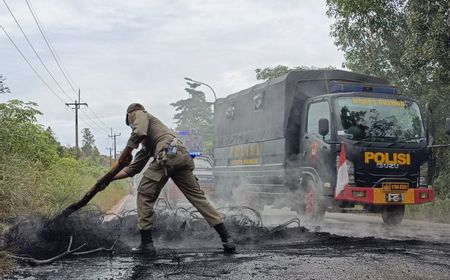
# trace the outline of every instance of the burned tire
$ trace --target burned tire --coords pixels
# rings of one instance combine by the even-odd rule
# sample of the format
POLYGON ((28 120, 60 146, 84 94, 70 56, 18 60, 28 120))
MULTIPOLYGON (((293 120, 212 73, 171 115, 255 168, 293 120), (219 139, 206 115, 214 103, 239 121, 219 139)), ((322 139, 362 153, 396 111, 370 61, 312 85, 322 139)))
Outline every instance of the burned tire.
POLYGON ((304 214, 309 221, 319 222, 323 221, 325 214, 325 210, 323 197, 321 191, 314 181, 308 180, 305 185, 304 202, 304 208, 303 210, 304 214))
POLYGON ((385 206, 382 211, 381 215, 382 215, 383 222, 387 225, 397 225, 401 223, 404 217, 405 209, 405 205, 393 205, 389 206, 385 206))

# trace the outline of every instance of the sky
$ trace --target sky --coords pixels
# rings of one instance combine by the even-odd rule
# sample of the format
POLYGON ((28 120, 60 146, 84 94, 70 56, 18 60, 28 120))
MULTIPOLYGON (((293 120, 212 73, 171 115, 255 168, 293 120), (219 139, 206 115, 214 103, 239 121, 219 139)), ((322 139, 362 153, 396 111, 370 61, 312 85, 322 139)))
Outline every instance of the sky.
MULTIPOLYGON (((117 150, 123 150, 131 130, 125 123, 125 109, 131 102, 141 102, 150 113, 159 118, 171 128, 175 127, 173 119, 175 112, 170 103, 187 98, 184 77, 189 77, 206 83, 213 87, 220 98, 257 84, 255 69, 278 65, 323 67, 332 66, 340 69, 344 60, 342 52, 337 49, 330 34, 331 19, 326 16, 327 7, 324 0, 246 0, 203 0, 149 0, 145 1, 87 0, 28 0, 76 90, 81 89, 81 98, 90 107, 80 109, 80 128, 90 128, 95 137, 97 146, 102 154, 109 154, 107 147, 111 147, 110 128, 116 134, 122 134, 117 139, 117 150)), ((37 102, 43 115, 39 122, 52 128, 58 140, 64 145, 75 145, 74 110, 66 107, 64 103, 75 101, 76 96, 52 56, 32 16, 25 0, 4 0, 9 7, 42 60, 62 89, 50 77, 25 39, 2 0, 0 4, 0 23, 36 70, 62 101, 50 91, 27 64, 4 33, 0 29, 0 73, 7 77, 6 84, 12 93, 0 95, 0 102, 15 99, 37 102)), ((213 95, 207 87, 201 87, 209 101, 213 101, 213 95)))

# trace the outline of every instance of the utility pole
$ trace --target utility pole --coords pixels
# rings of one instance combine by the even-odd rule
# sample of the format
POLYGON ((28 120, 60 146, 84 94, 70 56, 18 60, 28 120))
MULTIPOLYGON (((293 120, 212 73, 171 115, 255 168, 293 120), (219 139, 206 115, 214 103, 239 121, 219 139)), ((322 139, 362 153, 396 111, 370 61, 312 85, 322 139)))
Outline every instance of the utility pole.
POLYGON ((113 144, 114 143, 113 149, 114 147, 114 158, 115 162, 117 160, 116 145, 116 137, 121 136, 121 133, 117 134, 113 134, 113 131, 111 127, 111 135, 107 135, 114 140, 113 144))
POLYGON ((111 147, 107 147, 107 150, 109 150, 109 156, 110 162, 110 166, 112 166, 112 152, 113 148, 111 147))
POLYGON ((75 138, 76 154, 76 158, 78 161, 79 157, 79 152, 78 133, 78 111, 81 107, 82 106, 88 106, 88 104, 86 103, 80 103, 80 90, 79 88, 78 95, 78 100, 74 100, 76 101, 73 103, 66 103, 64 104, 68 107, 71 106, 75 106, 71 108, 75 110, 75 138))

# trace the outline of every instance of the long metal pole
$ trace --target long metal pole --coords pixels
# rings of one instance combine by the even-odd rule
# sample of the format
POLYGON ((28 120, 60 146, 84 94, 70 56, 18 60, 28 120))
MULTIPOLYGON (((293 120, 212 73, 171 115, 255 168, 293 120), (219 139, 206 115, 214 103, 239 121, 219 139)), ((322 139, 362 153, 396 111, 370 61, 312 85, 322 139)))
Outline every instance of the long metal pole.
POLYGON ((106 148, 109 150, 109 158, 110 166, 112 166, 112 149, 114 148, 111 147, 106 148))
POLYGON ((117 157, 116 146, 116 135, 114 135, 114 160, 117 161, 117 157))
MULTIPOLYGON (((185 80, 189 81, 203 85, 207 86, 212 92, 214 96, 215 99, 213 103, 212 102, 213 108, 213 136, 216 135, 215 126, 215 120, 216 118, 215 113, 215 108, 217 100, 217 97, 215 92, 213 88, 209 85, 205 83, 200 81, 194 80, 188 77, 184 77, 185 80)), ((213 145, 212 150, 214 154, 215 141, 213 139, 213 145)))
POLYGON ((213 88, 209 85, 205 83, 200 83, 208 87, 213 93, 215 100, 216 102, 217 98, 216 94, 213 88))
POLYGON ((75 102, 75 135, 76 153, 76 158, 78 161, 79 157, 79 153, 78 130, 78 114, 79 102, 78 104, 76 100, 75 102))
POLYGON ((213 94, 215 99, 214 101, 216 102, 217 98, 216 93, 213 88, 209 85, 203 82, 191 79, 192 78, 185 77, 184 79, 188 81, 195 82, 193 83, 198 83, 206 86, 211 90, 213 94))
POLYGON ((111 135, 107 135, 114 140, 113 141, 114 147, 113 145, 114 153, 114 159, 116 162, 117 158, 116 145, 116 138, 119 136, 121 136, 121 133, 117 134, 113 134, 113 131, 111 127, 111 135))
POLYGON ((73 106, 75 107, 71 108, 75 110, 75 140, 76 156, 77 161, 79 158, 79 154, 78 127, 78 111, 81 107, 82 106, 88 106, 88 104, 86 103, 80 103, 80 90, 79 88, 78 95, 78 100, 74 100, 76 101, 73 103, 65 103, 66 106, 73 106))

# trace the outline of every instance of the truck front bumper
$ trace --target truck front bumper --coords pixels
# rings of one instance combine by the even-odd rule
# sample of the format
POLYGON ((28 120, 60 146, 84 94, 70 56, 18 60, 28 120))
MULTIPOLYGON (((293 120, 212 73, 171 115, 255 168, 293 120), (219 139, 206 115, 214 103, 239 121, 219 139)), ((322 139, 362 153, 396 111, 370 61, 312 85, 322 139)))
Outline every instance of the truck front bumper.
POLYGON ((401 191, 384 190, 381 188, 373 188, 345 186, 343 191, 339 195, 335 196, 335 199, 341 201, 346 201, 377 205, 403 205, 420 204, 434 201, 435 194, 433 189, 425 188, 411 188, 401 191))

